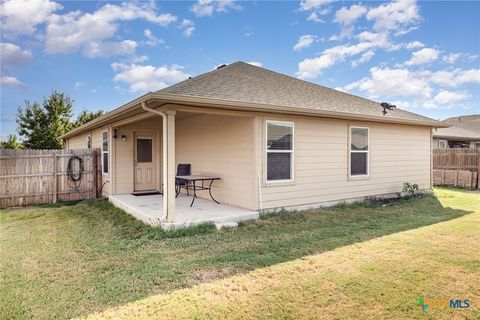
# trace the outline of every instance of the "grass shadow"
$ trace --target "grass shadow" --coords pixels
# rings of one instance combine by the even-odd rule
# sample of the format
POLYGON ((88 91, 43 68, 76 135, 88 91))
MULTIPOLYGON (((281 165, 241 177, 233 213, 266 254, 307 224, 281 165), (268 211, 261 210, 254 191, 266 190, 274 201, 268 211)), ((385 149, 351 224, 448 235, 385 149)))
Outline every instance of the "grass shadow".
POLYGON ((35 217, 35 222, 12 217, 17 213, 2 214, 3 233, 2 240, 13 248, 2 252, 2 259, 9 261, 1 267, 8 276, 2 289, 2 299, 6 298, 9 308, 7 315, 15 317, 21 314, 36 318, 71 317, 89 313, 144 298, 149 295, 167 292, 276 264, 382 236, 461 217, 471 211, 444 207, 434 195, 426 195, 420 198, 382 203, 369 203, 345 205, 302 212, 285 212, 264 216, 256 222, 242 223, 239 228, 215 231, 213 225, 207 224, 180 230, 167 231, 145 225, 104 200, 84 201, 72 206, 33 209, 18 214, 35 217), (42 267, 42 272, 34 273, 25 268, 25 261, 31 260, 42 267), (56 276, 53 281, 48 271, 54 272, 56 276), (9 297, 22 297, 21 302, 9 297))

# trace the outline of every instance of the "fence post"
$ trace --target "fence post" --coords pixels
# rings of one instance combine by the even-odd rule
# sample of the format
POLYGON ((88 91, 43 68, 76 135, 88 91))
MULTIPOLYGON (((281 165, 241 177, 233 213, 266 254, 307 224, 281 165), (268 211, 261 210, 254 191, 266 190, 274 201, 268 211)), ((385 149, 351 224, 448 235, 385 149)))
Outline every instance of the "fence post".
POLYGON ((58 179, 57 175, 58 167, 58 161, 57 154, 55 153, 52 154, 53 159, 52 163, 53 168, 52 179, 53 179, 52 183, 53 203, 55 203, 57 202, 58 184, 58 179))
POLYGON ((97 190, 98 192, 98 184, 97 186, 98 181, 98 177, 97 160, 97 154, 96 150, 93 150, 91 155, 92 159, 93 169, 92 167, 93 175, 93 197, 94 199, 98 197, 97 190))
MULTIPOLYGON (((477 162, 477 179, 476 188, 480 189, 480 148, 478 149, 477 150, 477 156, 476 154, 477 162)), ((475 186, 474 187, 475 189, 475 186)))

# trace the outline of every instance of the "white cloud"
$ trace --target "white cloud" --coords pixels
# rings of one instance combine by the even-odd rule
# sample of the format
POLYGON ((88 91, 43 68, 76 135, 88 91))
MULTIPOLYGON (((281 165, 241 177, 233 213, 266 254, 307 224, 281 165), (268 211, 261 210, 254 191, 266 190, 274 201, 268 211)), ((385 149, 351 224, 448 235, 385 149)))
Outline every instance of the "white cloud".
POLYGON ((321 23, 324 23, 324 20, 318 17, 318 14, 315 12, 313 12, 308 16, 307 20, 310 21, 321 23))
POLYGON ((305 59, 298 64, 297 77, 304 79, 317 77, 323 69, 329 68, 338 62, 343 61, 348 57, 354 56, 385 44, 381 42, 361 42, 354 45, 340 45, 324 50, 321 55, 315 58, 309 58, 305 59))
POLYGON ((295 51, 299 51, 305 48, 308 48, 316 39, 317 38, 313 35, 304 35, 300 37, 295 45, 294 44, 293 50, 295 51))
POLYGON ((246 33, 245 31, 244 36, 248 38, 249 37, 251 37, 254 33, 250 31, 247 32, 246 33))
POLYGON ((470 95, 466 93, 462 92, 442 91, 441 90, 433 99, 433 103, 435 104, 446 105, 463 100, 464 100, 470 97, 470 95))
POLYGON ((191 10, 196 16, 201 17, 206 16, 210 16, 214 13, 226 13, 229 9, 234 10, 240 10, 242 7, 233 0, 199 0, 194 4, 192 5, 191 10))
POLYGON ((46 22, 52 13, 63 8, 61 5, 55 2, 47 0, 6 0, 1 3, 0 7, 1 27, 3 32, 10 36, 25 35, 30 35, 34 33, 38 25, 46 22))
POLYGON ((144 20, 162 26, 166 26, 174 22, 177 18, 169 13, 155 14, 156 8, 154 2, 144 3, 135 3, 107 4, 92 13, 83 13, 77 10, 63 15, 51 14, 46 30, 45 41, 45 51, 48 53, 73 53, 79 51, 89 57, 101 57, 115 55, 129 54, 133 53, 137 45, 135 41, 131 40, 118 41, 108 40, 115 36, 118 28, 117 22, 138 19, 144 20))
POLYGON ((420 99, 428 99, 431 95, 432 90, 427 79, 420 77, 406 69, 395 69, 375 67, 370 69, 370 77, 365 77, 344 87, 348 91, 355 89, 366 92, 373 97, 385 96, 392 97, 394 96, 413 97, 420 99))
POLYGON ((177 65, 154 67, 156 66, 148 65, 129 64, 121 63, 112 63, 112 69, 117 73, 114 77, 114 82, 123 82, 129 84, 129 92, 138 92, 155 91, 164 88, 173 83, 187 79, 190 76, 182 71, 183 67, 177 65))
POLYGON ((420 50, 412 53, 412 55, 411 59, 405 62, 405 65, 411 66, 414 65, 424 64, 432 62, 438 59, 440 53, 437 49, 429 48, 424 48, 420 50))
POLYGON ((369 10, 366 16, 368 20, 374 21, 373 29, 376 31, 405 30, 404 28, 420 21, 420 16, 416 0, 396 0, 376 7, 369 10))
POLYGON ((262 67, 263 65, 263 63, 255 61, 250 61, 246 63, 259 67, 262 67))
POLYGON ((342 25, 341 37, 350 36, 353 31, 353 25, 355 21, 361 17, 367 12, 367 7, 360 5, 353 5, 349 8, 343 7, 336 12, 334 21, 342 25))
POLYGON ((1 77, 0 81, 2 85, 12 86, 14 87, 25 88, 25 86, 21 81, 14 77, 10 76, 1 76, 1 77))
POLYGON ((318 9, 325 5, 330 3, 334 1, 332 0, 302 0, 300 3, 300 9, 304 11, 315 9, 318 9))
POLYGON ((13 66, 24 66, 30 62, 33 56, 31 51, 22 49, 18 46, 14 44, 10 43, 0 43, 0 54, 1 70, 5 70, 6 67, 13 66))
POLYGON ((442 61, 446 63, 451 64, 455 63, 461 56, 461 54, 459 53, 451 53, 447 55, 445 55, 442 57, 442 61))
POLYGON ((418 41, 414 41, 412 42, 406 43, 405 47, 408 49, 412 49, 423 48, 425 46, 422 42, 418 41))
POLYGON ((107 57, 115 55, 126 55, 133 54, 137 46, 136 42, 132 40, 126 40, 119 42, 90 42, 84 45, 82 52, 86 57, 92 58, 103 57, 107 57))
POLYGON ((76 82, 75 82, 74 86, 76 90, 78 90, 82 87, 86 85, 86 83, 84 82, 78 81, 76 82))
POLYGON ((466 70, 460 69, 450 70, 443 70, 427 74, 431 82, 437 85, 445 87, 456 87, 467 84, 480 84, 480 69, 472 69, 466 70))
POLYGON ((195 29, 194 22, 188 19, 183 19, 181 24, 180 24, 179 28, 183 29, 183 35, 188 38, 192 36, 195 29))
POLYGON ((164 44, 164 40, 156 37, 152 32, 151 30, 147 28, 147 29, 144 30, 144 36, 148 39, 145 42, 146 45, 154 47, 160 44, 164 44))
POLYGON ((143 55, 139 56, 133 55, 127 60, 133 63, 141 63, 149 60, 149 57, 147 55, 143 55))
POLYGON ((353 61, 351 65, 352 65, 352 68, 354 68, 361 64, 362 64, 371 60, 371 58, 376 54, 372 51, 368 51, 364 53, 363 53, 360 59, 353 61))

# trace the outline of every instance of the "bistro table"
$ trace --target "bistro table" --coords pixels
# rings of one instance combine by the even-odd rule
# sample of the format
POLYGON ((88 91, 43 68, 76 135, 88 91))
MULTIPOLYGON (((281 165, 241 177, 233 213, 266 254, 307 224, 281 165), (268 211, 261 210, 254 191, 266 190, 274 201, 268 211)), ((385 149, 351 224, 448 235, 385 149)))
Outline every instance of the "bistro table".
MULTIPOLYGON (((193 198, 190 207, 192 207, 194 202, 197 197, 196 192, 198 190, 208 190, 210 196, 212 200, 218 204, 220 204, 213 196, 211 190, 212 185, 214 180, 220 180, 220 177, 213 176, 197 175, 180 175, 175 178, 181 181, 185 181, 186 186, 186 190, 193 190, 193 198), (197 185, 197 181, 201 181, 201 185, 197 185), (207 182, 208 186, 205 185, 207 182)), ((175 194, 177 198, 180 192, 180 187, 175 194)))

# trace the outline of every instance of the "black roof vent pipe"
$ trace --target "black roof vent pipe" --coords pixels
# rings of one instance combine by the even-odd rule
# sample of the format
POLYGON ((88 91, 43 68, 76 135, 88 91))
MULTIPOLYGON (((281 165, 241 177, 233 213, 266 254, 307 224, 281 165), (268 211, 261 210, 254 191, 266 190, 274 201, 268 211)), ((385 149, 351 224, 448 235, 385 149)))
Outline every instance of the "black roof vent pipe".
POLYGON ((394 105, 392 105, 386 102, 382 102, 380 105, 382 108, 383 106, 383 115, 386 116, 387 114, 387 110, 392 110, 397 107, 394 105))

